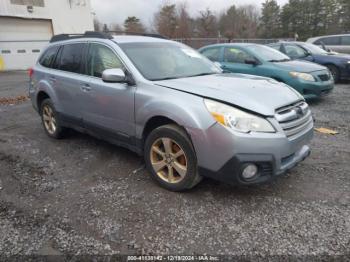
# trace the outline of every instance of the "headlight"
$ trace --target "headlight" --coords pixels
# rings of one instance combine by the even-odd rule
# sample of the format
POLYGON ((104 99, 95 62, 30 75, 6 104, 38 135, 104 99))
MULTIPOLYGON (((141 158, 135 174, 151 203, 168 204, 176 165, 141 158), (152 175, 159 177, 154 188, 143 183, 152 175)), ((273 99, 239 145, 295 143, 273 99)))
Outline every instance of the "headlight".
POLYGON ((350 61, 347 61, 347 64, 350 64, 350 61))
POLYGON ((205 99, 204 101, 206 106, 208 110, 216 120, 218 122, 224 126, 232 129, 236 131, 244 133, 248 133, 252 131, 257 132, 262 132, 273 133, 276 131, 269 122, 265 119, 245 112, 236 108, 214 101, 205 99))
POLYGON ((293 77, 296 78, 302 79, 302 80, 315 82, 316 80, 313 75, 307 73, 293 72, 288 73, 293 77))

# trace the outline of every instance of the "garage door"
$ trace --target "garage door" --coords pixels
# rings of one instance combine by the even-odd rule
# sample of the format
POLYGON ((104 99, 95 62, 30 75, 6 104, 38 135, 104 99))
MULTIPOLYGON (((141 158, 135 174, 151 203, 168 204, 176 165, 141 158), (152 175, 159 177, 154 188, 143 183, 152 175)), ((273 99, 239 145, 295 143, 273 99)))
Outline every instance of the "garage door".
POLYGON ((52 24, 51 20, 31 19, 27 19, 7 17, 0 17, 0 70, 22 70, 30 68, 36 61, 41 51, 53 34, 52 31, 52 24))

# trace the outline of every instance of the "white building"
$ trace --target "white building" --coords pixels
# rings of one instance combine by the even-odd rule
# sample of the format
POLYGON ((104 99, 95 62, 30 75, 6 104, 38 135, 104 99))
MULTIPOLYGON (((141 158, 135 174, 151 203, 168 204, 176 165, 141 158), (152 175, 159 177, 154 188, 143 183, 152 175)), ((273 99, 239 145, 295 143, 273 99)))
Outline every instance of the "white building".
POLYGON ((0 0, 0 70, 21 70, 30 68, 35 62, 43 48, 53 35, 67 33, 67 34, 82 33, 93 30, 93 13, 92 15, 90 0, 0 0))

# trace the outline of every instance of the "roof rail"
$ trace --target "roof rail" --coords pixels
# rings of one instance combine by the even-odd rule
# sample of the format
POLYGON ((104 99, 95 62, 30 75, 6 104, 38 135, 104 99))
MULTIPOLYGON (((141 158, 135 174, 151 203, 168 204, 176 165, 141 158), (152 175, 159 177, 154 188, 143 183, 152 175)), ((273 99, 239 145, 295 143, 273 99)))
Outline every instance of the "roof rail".
POLYGON ((113 35, 130 35, 141 36, 152 37, 156 38, 167 39, 166 37, 159 34, 149 33, 140 33, 134 32, 118 31, 107 31, 105 32, 113 35))
POLYGON ((111 39, 113 38, 110 34, 102 32, 88 31, 87 31, 83 34, 63 34, 55 35, 51 38, 50 43, 67 40, 73 39, 84 38, 94 38, 107 39, 111 39))

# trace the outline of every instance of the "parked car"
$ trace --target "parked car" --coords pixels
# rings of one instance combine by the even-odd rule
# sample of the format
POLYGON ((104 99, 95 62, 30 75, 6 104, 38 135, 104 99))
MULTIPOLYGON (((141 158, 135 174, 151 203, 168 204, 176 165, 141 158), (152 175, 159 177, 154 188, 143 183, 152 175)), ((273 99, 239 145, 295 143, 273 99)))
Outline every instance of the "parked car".
POLYGON ((313 63, 300 61, 291 61, 291 59, 282 53, 264 45, 252 44, 218 44, 201 48, 199 51, 211 60, 220 63, 223 69, 230 72, 248 74, 269 77, 286 84, 292 87, 302 94, 307 99, 313 99, 329 93, 334 87, 334 82, 328 69, 322 66, 313 63))
POLYGON ((44 129, 50 138, 61 138, 69 127, 125 147, 143 156, 148 170, 153 178, 162 186, 173 191, 185 190, 193 187, 205 176, 230 183, 249 185, 269 181, 281 175, 307 157, 310 153, 309 143, 313 135, 313 119, 309 108, 302 96, 288 86, 267 78, 232 74, 222 74, 221 69, 194 50, 182 44, 164 39, 141 36, 112 36, 100 33, 89 32, 79 36, 60 35, 54 37, 35 66, 30 71, 30 81, 29 92, 33 106, 41 116, 44 129))
POLYGON ((341 53, 345 53, 350 54, 350 34, 343 34, 341 35, 332 35, 315 37, 308 39, 307 42, 318 46, 325 49, 327 51, 335 51, 341 53))
POLYGON ((339 82, 341 80, 350 80, 350 55, 344 54, 338 54, 326 51, 315 45, 309 43, 299 42, 279 42, 281 43, 270 44, 269 46, 278 50, 289 56, 290 58, 299 60, 303 60, 313 62, 325 66, 329 69, 332 74, 333 78, 335 82, 339 82))

